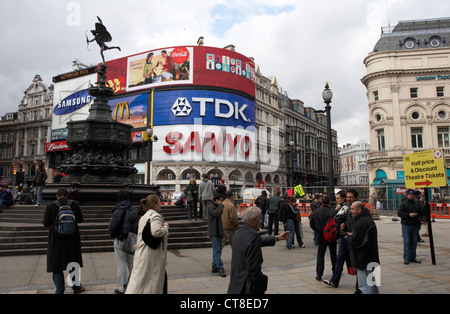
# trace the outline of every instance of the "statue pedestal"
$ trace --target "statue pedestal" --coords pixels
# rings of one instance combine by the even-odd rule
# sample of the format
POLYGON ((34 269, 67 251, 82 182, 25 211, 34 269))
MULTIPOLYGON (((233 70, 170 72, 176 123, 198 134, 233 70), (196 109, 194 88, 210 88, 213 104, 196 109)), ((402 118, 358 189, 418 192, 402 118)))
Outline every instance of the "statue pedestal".
POLYGON ((110 88, 106 86, 106 67, 103 63, 98 69, 99 79, 96 86, 92 86, 89 90, 89 94, 95 97, 93 104, 91 105, 89 117, 83 121, 71 121, 67 123, 68 129, 67 145, 73 150, 73 154, 69 160, 63 162, 58 170, 68 175, 61 181, 64 183, 96 183, 129 184, 133 183, 132 175, 138 172, 126 157, 126 151, 132 146, 131 135, 132 126, 127 124, 116 122, 112 117, 112 111, 108 103, 108 98, 114 95, 114 91, 110 88))
POLYGON ((148 185, 135 185, 132 177, 137 171, 127 158, 126 153, 132 144, 131 135, 132 125, 116 122, 112 117, 112 111, 107 100, 114 95, 114 91, 106 85, 106 67, 103 63, 98 69, 99 77, 97 84, 89 89, 89 94, 95 97, 94 101, 89 111, 89 117, 83 121, 71 121, 67 123, 68 129, 67 145, 73 150, 72 156, 61 164, 58 170, 66 174, 60 183, 48 184, 44 190, 43 195, 46 200, 54 200, 58 189, 63 187, 69 190, 69 197, 78 201, 84 205, 100 204, 105 205, 114 205, 117 201, 118 192, 123 188, 132 191, 132 201, 136 202, 150 194, 160 194, 158 186, 148 185))
POLYGON ((117 197, 119 190, 126 189, 132 192, 131 196, 131 200, 134 205, 138 204, 139 200, 144 198, 151 194, 160 194, 159 190, 159 186, 150 185, 134 184, 102 183, 84 183, 80 184, 76 183, 50 183, 52 184, 47 184, 43 191, 43 197, 46 203, 56 200, 56 194, 59 188, 66 188, 69 192, 69 198, 79 201, 81 205, 107 205, 114 206, 118 201, 117 197))

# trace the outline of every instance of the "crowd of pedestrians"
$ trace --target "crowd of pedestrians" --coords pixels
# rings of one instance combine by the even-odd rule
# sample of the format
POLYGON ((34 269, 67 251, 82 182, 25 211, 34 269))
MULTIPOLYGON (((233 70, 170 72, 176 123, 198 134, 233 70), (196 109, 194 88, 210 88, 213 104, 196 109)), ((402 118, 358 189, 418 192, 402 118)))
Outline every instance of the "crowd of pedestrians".
MULTIPOLYGON (((234 192, 212 188, 206 175, 198 187, 193 179, 183 192, 202 203, 202 211, 189 209, 189 219, 200 217, 207 220, 207 232, 212 245, 211 273, 225 278, 227 274, 222 258, 222 247, 228 243, 232 249, 231 267, 228 273, 230 277, 228 293, 263 293, 267 290, 268 278, 261 272, 263 260, 261 246, 275 245, 276 241, 284 240, 286 249, 291 250, 295 248, 295 239, 299 248, 304 248, 302 219, 294 197, 286 196, 282 199, 279 190, 269 197, 264 189, 255 201, 256 206, 247 208, 242 215, 240 225, 234 201, 234 192), (260 230, 266 228, 268 236, 261 236, 260 230), (280 232, 280 224, 285 229, 280 232)), ((358 198, 358 190, 352 189, 336 193, 336 206, 331 207, 330 195, 315 196, 308 224, 314 232, 314 241, 317 247, 316 270, 315 279, 337 289, 346 263, 349 275, 355 275, 355 293, 378 293, 378 286, 368 279, 380 262, 378 251, 377 228, 369 210, 358 198), (325 254, 328 249, 330 257, 332 276, 328 279, 323 278, 325 267, 325 254), (335 226, 336 238, 331 240, 325 234, 330 223, 335 226)), ((118 283, 117 294, 156 293, 167 293, 167 240, 169 225, 160 213, 161 207, 160 195, 152 194, 142 200, 139 209, 131 205, 129 191, 119 191, 118 202, 113 209, 109 230, 114 242, 114 249, 118 270, 118 283), (134 240, 130 250, 128 242, 134 240)), ((67 189, 59 189, 56 196, 57 200, 47 205, 43 225, 49 229, 49 240, 47 258, 47 271, 52 273, 57 293, 64 293, 64 278, 62 273, 73 261, 82 267, 81 247, 78 223, 83 222, 83 216, 78 202, 69 200, 67 189), (60 211, 65 204, 72 208, 74 217, 74 232, 68 237, 60 236, 55 225, 60 211)), ((421 216, 425 213, 413 190, 408 190, 406 199, 402 202, 398 214, 401 218, 404 247, 404 264, 419 263, 415 253, 421 216)), ((71 285, 75 293, 83 292, 84 288, 80 281, 71 285)))

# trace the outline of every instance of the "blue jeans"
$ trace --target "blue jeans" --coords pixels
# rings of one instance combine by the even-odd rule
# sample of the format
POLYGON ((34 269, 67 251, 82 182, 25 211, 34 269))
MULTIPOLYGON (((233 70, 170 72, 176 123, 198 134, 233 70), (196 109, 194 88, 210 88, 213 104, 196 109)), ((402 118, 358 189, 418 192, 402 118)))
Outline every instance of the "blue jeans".
POLYGON ((338 288, 344 265, 344 262, 347 261, 347 268, 350 264, 350 259, 349 252, 346 239, 344 237, 340 238, 339 249, 335 266, 335 269, 332 276, 331 281, 338 288))
POLYGON ((223 268, 223 263, 221 259, 222 249, 222 236, 210 236, 210 237, 212 244, 213 253, 212 260, 212 267, 218 269, 223 268))
POLYGON ((287 219, 286 222, 286 230, 290 232, 288 241, 287 239, 286 242, 286 246, 293 246, 294 244, 294 240, 295 236, 297 237, 297 241, 299 246, 301 247, 303 244, 302 238, 301 238, 300 234, 300 230, 298 225, 298 221, 291 219, 287 219))
MULTIPOLYGON (((55 294, 64 294, 65 288, 65 286, 64 275, 62 271, 60 272, 54 272, 52 278, 56 288, 55 294)), ((80 286, 73 286, 72 288, 74 291, 82 288, 81 284, 80 286)))
POLYGON ((418 239, 418 226, 412 225, 402 225, 403 247, 403 260, 408 261, 416 259, 416 251, 418 239))
POLYGON ((362 294, 379 294, 379 290, 377 285, 376 284, 372 282, 369 285, 367 277, 371 275, 372 271, 370 270, 364 270, 356 269, 357 275, 357 279, 358 287, 362 294))
POLYGON ((37 186, 34 188, 34 192, 36 199, 36 205, 41 205, 43 202, 42 196, 42 192, 45 186, 37 186))

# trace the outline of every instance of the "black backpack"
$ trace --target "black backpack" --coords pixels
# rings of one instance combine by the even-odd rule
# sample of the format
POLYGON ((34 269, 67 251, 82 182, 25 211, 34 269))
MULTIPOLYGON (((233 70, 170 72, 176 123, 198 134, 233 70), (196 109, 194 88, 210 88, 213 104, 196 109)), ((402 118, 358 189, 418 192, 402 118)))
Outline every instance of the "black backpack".
POLYGON ((132 208, 124 209, 125 213, 122 226, 122 234, 126 237, 130 231, 131 232, 137 234, 138 224, 140 218, 138 213, 138 209, 137 208, 133 206, 132 208))
POLYGON ((53 202, 59 207, 56 217, 55 222, 55 230, 59 236, 66 237, 64 236, 69 236, 74 234, 76 229, 76 219, 75 214, 70 205, 74 202, 69 199, 66 205, 61 205, 59 201, 57 200, 53 202))

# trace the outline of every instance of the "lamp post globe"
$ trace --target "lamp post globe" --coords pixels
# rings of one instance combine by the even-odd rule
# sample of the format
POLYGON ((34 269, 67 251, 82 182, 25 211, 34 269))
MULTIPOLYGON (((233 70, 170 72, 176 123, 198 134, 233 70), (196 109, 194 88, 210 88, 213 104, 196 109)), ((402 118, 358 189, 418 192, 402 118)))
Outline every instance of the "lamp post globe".
POLYGON ((323 92, 322 93, 322 97, 324 101, 324 103, 328 104, 331 103, 332 98, 333 94, 331 90, 329 88, 328 81, 325 86, 325 88, 323 92))

